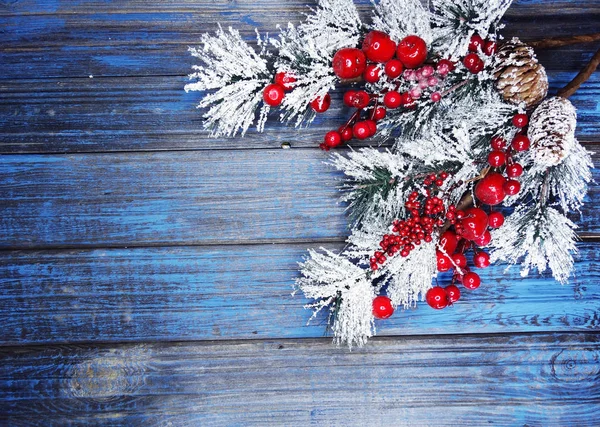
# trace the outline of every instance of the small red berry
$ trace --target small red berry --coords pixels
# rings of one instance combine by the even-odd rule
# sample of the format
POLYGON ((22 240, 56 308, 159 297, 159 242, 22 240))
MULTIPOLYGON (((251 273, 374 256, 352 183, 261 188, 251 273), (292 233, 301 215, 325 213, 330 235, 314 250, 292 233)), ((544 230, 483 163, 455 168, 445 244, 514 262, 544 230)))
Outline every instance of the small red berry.
MULTIPOLYGON (((491 234, 487 229, 482 235, 474 239, 473 242, 477 244, 478 246, 483 247, 487 246, 491 241, 491 234)), ((489 224, 489 215, 488 217, 488 226, 489 224)))
POLYGON ((330 131, 325 135, 324 140, 324 144, 329 147, 333 148, 341 144, 342 140, 341 134, 339 132, 335 131, 330 131))
POLYGON ((465 217, 461 220, 460 224, 463 228, 462 237, 468 240, 472 240, 480 236, 484 233, 487 228, 488 224, 488 218, 486 213, 482 209, 473 207, 465 210, 465 217))
POLYGON ((482 203, 490 205, 496 205, 502 202, 505 197, 505 193, 503 186, 506 180, 504 176, 495 172, 489 173, 477 183, 474 191, 475 195, 482 203))
POLYGON ((366 58, 364 53, 360 49, 352 48, 343 48, 336 52, 332 61, 332 66, 335 74, 342 79, 351 79, 356 78, 362 75, 366 66, 366 58))
POLYGON ((343 126, 339 128, 338 131, 341 135, 342 139, 344 142, 348 141, 353 138, 351 137, 353 136, 352 127, 348 126, 343 126))
POLYGON ((369 125, 364 121, 359 121, 354 125, 352 129, 353 133, 353 136, 358 139, 361 140, 367 139, 371 135, 371 131, 369 125))
POLYGON ((424 63, 427 58, 427 54, 428 54, 426 42, 421 38, 415 35, 409 35, 400 41, 397 48, 396 55, 406 68, 415 68, 424 63))
POLYGON ((514 150, 519 151, 519 152, 528 150, 530 146, 530 141, 527 136, 519 134, 513 138, 513 139, 511 144, 514 150))
POLYGON ((463 61, 464 66, 472 73, 476 74, 482 71, 484 67, 484 63, 479 56, 475 53, 470 53, 466 55, 463 61))
POLYGON ((443 288, 439 286, 435 286, 430 289, 429 290, 426 295, 426 301, 429 306, 435 309, 441 309, 445 308, 448 304, 448 296, 443 288))
POLYGON ((353 90, 349 90, 344 93, 343 101, 346 106, 351 107, 355 106, 354 105, 354 97, 356 93, 357 92, 353 90))
POLYGON ((401 94, 401 104, 406 108, 411 108, 415 106, 415 103, 413 97, 407 92, 401 94))
POLYGON ((368 59, 374 62, 385 62, 390 60, 394 56, 396 49, 396 44, 390 37, 390 36, 383 32, 374 30, 369 32, 365 37, 362 45, 362 49, 368 59))
POLYGON ((506 160, 506 156, 504 152, 500 151, 492 151, 488 156, 488 163, 493 167, 499 167, 505 164, 506 160))
POLYGON ((436 64, 436 69, 439 74, 443 76, 452 71, 455 69, 455 64, 451 61, 447 59, 442 59, 436 64))
POLYGON ((386 63, 385 68, 385 72, 387 76, 393 79, 398 77, 402 74, 403 70, 403 65, 401 61, 397 59, 391 59, 386 63))
POLYGON ((527 126, 528 122, 528 118, 526 114, 518 114, 513 117, 512 122, 515 127, 520 128, 527 126))
POLYGON ((494 41, 488 40, 487 42, 486 40, 484 47, 483 46, 483 51, 487 56, 491 56, 495 54, 497 50, 497 43, 494 41))
POLYGON ((384 107, 380 106, 378 106, 375 110, 373 118, 377 121, 382 120, 386 115, 386 110, 384 107))
POLYGON ((297 79, 291 74, 284 72, 278 72, 275 76, 275 80, 274 78, 275 83, 281 85, 284 89, 285 91, 289 91, 293 89, 293 85, 296 81, 297 79))
POLYGON ((362 109, 368 106, 370 102, 370 97, 366 91, 360 90, 356 92, 355 93, 353 99, 353 105, 354 107, 362 109))
POLYGON ((508 166, 506 170, 507 175, 511 178, 515 178, 521 176, 523 172, 523 168, 519 163, 515 163, 513 164, 508 166))
POLYGON ((371 136, 375 135, 377 128, 375 121, 371 120, 365 120, 364 122, 366 123, 368 127, 370 132, 370 136, 371 136))
POLYGON ((263 98, 264 102, 270 106, 276 106, 280 105, 283 100, 284 96, 284 89, 281 85, 274 83, 275 84, 270 84, 266 86, 263 92, 263 98))
POLYGON ((377 296, 373 301, 372 305, 373 309, 373 314, 375 318, 380 319, 386 319, 390 317, 394 313, 394 309, 392 305, 391 301, 388 297, 384 296, 377 296))
POLYGON ((506 146, 506 142, 503 138, 499 136, 494 136, 496 137, 493 137, 490 143, 491 146, 493 150, 503 150, 506 146))
POLYGON ((369 64, 370 65, 367 65, 364 74, 363 72, 363 77, 366 82, 371 83, 375 83, 379 81, 380 77, 381 70, 377 65, 373 64, 369 64))
POLYGON ((386 107, 390 109, 394 109, 399 107, 401 104, 402 99, 400 94, 398 92, 394 91, 389 91, 384 95, 384 99, 383 101, 386 107))
POLYGON ((437 270, 441 272, 444 272, 450 270, 453 266, 451 261, 449 257, 441 252, 440 251, 436 251, 437 265, 437 270))
POLYGON ((494 229, 498 228, 502 226, 504 222, 504 216, 501 212, 495 211, 488 214, 488 224, 490 228, 494 228, 494 229))
POLYGON ((484 47, 484 42, 481 36, 477 34, 473 34, 471 38, 469 43, 468 50, 471 52, 477 52, 478 50, 479 49, 484 47))
POLYGON ((468 272, 463 276, 462 281, 463 285, 468 289, 472 290, 476 289, 480 286, 481 282, 481 280, 478 274, 473 272, 468 272))
POLYGON ((481 251, 474 254, 473 261, 474 265, 478 268, 487 268, 490 264, 490 259, 489 254, 483 251, 481 251))
POLYGON ((319 97, 313 100, 310 105, 315 112, 320 113, 327 111, 330 106, 331 102, 331 97, 328 93, 323 97, 319 97))
POLYGON ((446 293, 448 301, 451 304, 459 300, 461 294, 459 288, 456 286, 451 284, 451 285, 446 286, 444 289, 446 293))
POLYGON ((458 243, 458 239, 455 233, 449 230, 447 230, 440 236, 439 245, 446 253, 450 254, 454 253, 457 247, 458 243))
POLYGON ((504 184, 503 188, 506 194, 510 196, 516 195, 520 190, 521 189, 521 185, 519 181, 512 179, 508 179, 504 184))
POLYGON ((453 261, 458 267, 463 268, 467 266, 467 260, 464 254, 458 253, 456 253, 452 255, 452 259, 453 261))

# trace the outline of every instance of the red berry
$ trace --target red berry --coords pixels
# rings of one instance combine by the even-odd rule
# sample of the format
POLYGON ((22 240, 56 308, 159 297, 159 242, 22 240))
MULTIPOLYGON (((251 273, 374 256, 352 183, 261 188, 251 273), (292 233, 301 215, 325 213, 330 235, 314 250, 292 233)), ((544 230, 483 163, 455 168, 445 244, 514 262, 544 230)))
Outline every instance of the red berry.
POLYGON ((348 126, 341 126, 338 131, 341 135, 342 139, 344 142, 348 141, 353 138, 351 137, 353 136, 352 127, 348 126))
MULTIPOLYGON (((487 229, 482 235, 472 240, 478 245, 478 246, 483 247, 487 246, 491 241, 491 235, 490 233, 487 229)), ((489 222, 489 215, 488 217, 488 224, 489 222)))
POLYGON ((508 166, 506 170, 506 172, 509 178, 515 178, 521 176, 523 172, 523 168, 520 164, 516 163, 513 164, 508 166))
POLYGON ((487 56, 491 56, 495 54, 497 50, 497 43, 494 41, 488 40, 487 42, 486 40, 484 47, 483 46, 483 51, 487 56))
POLYGON ((468 69, 471 73, 476 74, 482 71, 484 67, 484 63, 479 56, 475 53, 470 53, 466 55, 463 61, 464 66, 468 69))
POLYGON ((462 237, 469 240, 473 240, 478 237, 482 235, 486 231, 488 224, 488 218, 486 213, 482 209, 473 207, 465 210, 465 216, 460 222, 463 229, 462 237))
POLYGON ((353 107, 354 105, 354 97, 356 93, 357 92, 353 90, 349 90, 344 93, 343 101, 345 105, 346 105, 349 107, 353 107))
POLYGON ((443 75, 447 74, 449 72, 453 71, 455 68, 455 64, 451 61, 447 59, 442 59, 437 63, 436 68, 438 72, 439 73, 443 75))
POLYGON ((378 106, 375 110, 373 118, 377 121, 382 120, 386 115, 386 110, 384 107, 380 106, 378 106))
POLYGON ((280 72, 276 73, 274 81, 281 86, 282 86, 285 91, 288 91, 293 89, 293 83, 295 83, 297 79, 292 75, 288 73, 284 72, 280 72))
POLYGON ((456 286, 451 284, 451 285, 446 286, 444 289, 447 296, 448 302, 451 304, 459 300, 461 294, 459 288, 456 286))
POLYGON ((277 84, 270 84, 265 87, 263 94, 263 98, 264 102, 270 106, 276 106, 280 105, 284 97, 284 89, 281 85, 277 84))
POLYGON ((396 48, 396 44, 390 37, 390 36, 380 31, 370 31, 365 38, 362 45, 362 49, 368 59, 374 62, 385 62, 393 58, 396 48))
POLYGON ((368 106, 370 102, 370 97, 366 91, 360 90, 356 92, 355 91, 352 101, 352 103, 354 107, 362 109, 368 106))
POLYGON ((512 122, 515 127, 520 128, 527 126, 528 122, 528 118, 526 114, 518 114, 513 117, 512 122))
POLYGON ((392 109, 398 108, 401 104, 401 96, 398 92, 394 91, 389 91, 384 95, 384 99, 383 101, 386 107, 392 109))
POLYGON ((502 202, 505 197, 505 193, 503 186, 506 180, 504 176, 495 172, 490 172, 475 185, 475 195, 482 203, 490 205, 496 205, 502 202))
POLYGON ((373 64, 368 64, 363 75, 364 80, 369 83, 375 83, 379 81, 381 71, 380 68, 373 64))
POLYGON ((361 140, 367 139, 371 134, 371 130, 369 126, 366 122, 367 121, 359 121, 354 125, 352 129, 353 133, 353 136, 358 139, 361 140))
POLYGON ((496 211, 489 214, 488 215, 488 223, 489 227, 496 229, 502 226, 504 222, 504 215, 500 212, 496 211))
POLYGON ((440 251, 436 251, 437 266, 437 270, 441 272, 444 272, 450 270, 453 266, 451 261, 449 257, 441 252, 440 251))
POLYGON ((481 36, 477 34, 473 34, 471 38, 469 43, 468 50, 471 52, 477 52, 479 48, 483 48, 484 44, 484 42, 481 36))
POLYGON ((441 309, 445 308, 448 304, 448 296, 443 288, 439 286, 435 286, 430 289, 429 290, 426 295, 426 301, 429 306, 435 309, 441 309))
POLYGON ((504 152, 500 151, 492 151, 488 156, 488 163, 493 167, 499 167, 506 163, 506 156, 504 152))
POLYGON ((424 40, 415 35, 409 35, 399 42, 397 49, 396 55, 406 68, 415 68, 424 63, 427 57, 427 46, 424 40))
POLYGON ((375 135, 377 128, 375 121, 371 120, 365 120, 364 122, 366 123, 369 128, 370 133, 370 137, 371 136, 375 135))
POLYGON ((455 233, 449 230, 447 230, 440 236, 439 245, 445 252, 449 254, 453 254, 457 247, 458 243, 458 239, 455 233))
POLYGON ((527 136, 521 134, 517 134, 513 139, 511 144, 513 148, 517 151, 521 152, 522 151, 526 151, 530 146, 530 141, 527 136))
POLYGON ((519 181, 512 179, 508 179, 504 184, 503 188, 506 194, 510 196, 516 195, 520 190, 521 189, 521 185, 519 181))
POLYGON ((401 94, 401 104, 406 108, 411 108, 415 106, 415 103, 413 97, 407 92, 401 94))
POLYGON ((331 102, 331 97, 328 93, 323 97, 319 97, 313 100, 310 105, 315 112, 320 113, 327 111, 330 106, 331 102))
POLYGON ((324 140, 324 144, 329 147, 333 148, 341 144, 342 140, 341 134, 339 132, 335 131, 330 131, 325 135, 324 140))
POLYGON ((490 144, 493 150, 503 150, 506 146, 506 142, 503 138, 499 136, 495 136, 491 141, 490 144))
POLYGON ((452 255, 452 259, 453 261, 458 267, 463 268, 467 266, 467 260, 464 254, 458 253, 456 253, 452 255))
POLYGON ((385 296, 377 296, 373 301, 372 305, 373 309, 373 314, 375 318, 380 319, 386 319, 390 317, 394 313, 394 309, 389 298, 385 296))
POLYGON ((462 281, 463 285, 468 289, 472 290, 476 289, 480 286, 481 282, 481 280, 478 274, 473 272, 468 272, 463 276, 462 281))
POLYGON ((387 76, 393 79, 398 77, 402 74, 403 70, 403 65, 401 61, 397 59, 391 59, 386 63, 385 68, 385 72, 387 76))
POLYGON ((343 48, 336 52, 332 61, 332 66, 335 74, 342 79, 352 79, 361 76, 365 69, 366 65, 366 58, 364 54, 360 49, 352 48, 343 48))
POLYGON ((487 268, 490 264, 489 256, 490 255, 485 252, 481 251, 474 254, 473 261, 474 265, 478 268, 487 268))

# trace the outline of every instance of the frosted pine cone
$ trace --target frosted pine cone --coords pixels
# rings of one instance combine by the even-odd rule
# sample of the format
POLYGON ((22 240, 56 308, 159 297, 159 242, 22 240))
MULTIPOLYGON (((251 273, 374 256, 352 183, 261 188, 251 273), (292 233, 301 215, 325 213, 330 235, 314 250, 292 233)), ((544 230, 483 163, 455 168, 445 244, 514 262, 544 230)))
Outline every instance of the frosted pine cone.
POLYGON ((528 136, 531 142, 531 152, 536 163, 547 166, 554 166, 559 164, 569 153, 576 143, 575 137, 576 119, 576 109, 569 100, 559 97, 553 97, 545 100, 537 107, 531 116, 528 131, 528 136))
POLYGON ((496 81, 496 87, 506 101, 515 104, 525 103, 527 109, 532 108, 539 103, 546 97, 548 90, 548 79, 544 68, 538 61, 535 55, 533 48, 523 43, 518 38, 514 38, 501 46, 496 56, 494 74, 496 81))

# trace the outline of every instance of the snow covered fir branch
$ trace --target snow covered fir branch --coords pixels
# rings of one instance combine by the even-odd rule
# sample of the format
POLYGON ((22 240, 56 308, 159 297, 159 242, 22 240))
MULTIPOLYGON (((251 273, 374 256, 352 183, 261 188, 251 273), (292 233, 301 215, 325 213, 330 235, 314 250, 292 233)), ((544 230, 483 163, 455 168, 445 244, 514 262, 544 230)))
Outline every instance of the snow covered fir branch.
POLYGON ((272 110, 279 113, 279 119, 301 126, 329 109, 334 89, 344 90, 343 103, 352 110, 345 124, 326 133, 319 147, 325 151, 368 139, 374 147, 333 153, 329 162, 346 176, 341 189, 349 215, 350 229, 345 248, 337 254, 325 249, 309 251, 296 282, 296 290, 303 293, 314 316, 324 311, 336 343, 362 347, 375 332, 376 320, 390 317, 396 309, 413 307, 423 300, 433 309, 443 309, 461 299, 461 289, 471 291, 482 285, 478 270, 496 262, 520 265, 522 275, 549 270, 558 282, 567 283, 573 272, 577 228, 570 215, 581 208, 591 178, 591 156, 575 138, 576 110, 567 98, 548 97, 548 76, 531 48, 517 39, 503 40, 500 34, 502 17, 510 6, 511 0, 434 0, 425 5, 417 0, 381 0, 374 2, 373 17, 363 22, 351 0, 321 0, 301 24, 287 24, 275 37, 258 35, 254 47, 238 31, 219 27, 215 35, 202 35, 200 47, 189 50, 202 64, 195 67, 185 91, 202 91, 199 107, 204 110, 204 127, 215 136, 244 135, 253 125, 261 133, 272 110), (440 272, 450 272, 451 279, 444 286, 434 285, 440 272))

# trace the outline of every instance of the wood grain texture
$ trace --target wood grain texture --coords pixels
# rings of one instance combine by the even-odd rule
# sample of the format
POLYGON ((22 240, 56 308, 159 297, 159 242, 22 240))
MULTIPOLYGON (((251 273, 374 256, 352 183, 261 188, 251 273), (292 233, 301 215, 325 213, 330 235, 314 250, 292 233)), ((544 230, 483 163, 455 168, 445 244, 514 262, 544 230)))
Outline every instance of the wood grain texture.
POLYGON ((56 346, 0 350, 0 392, 4 397, 0 403, 0 419, 12 426, 31 426, 43 418, 45 426, 79 425, 200 426, 246 425, 409 426, 504 425, 517 426, 596 426, 600 411, 600 336, 596 334, 539 334, 518 336, 466 337, 457 336, 373 340, 367 348, 351 351, 333 348, 327 340, 301 340, 190 344, 99 346, 56 346))
MULTIPOLYGON (((319 115, 309 128, 299 130, 290 125, 279 123, 279 113, 273 112, 264 133, 258 135, 253 129, 243 138, 209 138, 208 133, 202 130, 202 112, 194 108, 201 96, 199 92, 184 93, 185 77, 166 77, 27 80, 0 81, 0 96, 4 99, 0 105, 0 153, 25 153, 157 150, 280 148, 282 143, 288 143, 293 147, 317 147, 326 132, 340 126, 352 113, 342 104, 342 92, 334 92, 332 107, 326 114, 319 115)), ((578 110, 578 138, 583 141, 600 141, 600 74, 596 73, 571 99, 578 110)), ((552 94, 573 79, 574 72, 549 72, 552 94)), ((377 144, 377 140, 369 140, 365 144, 377 144)))
MULTIPOLYGON (((163 75, 186 75, 194 61, 186 52, 188 46, 197 43, 201 33, 215 30, 218 23, 235 26, 249 40, 255 40, 254 28, 259 27, 263 31, 274 33, 277 25, 301 21, 308 5, 315 6, 315 0, 289 0, 229 1, 225 0, 173 1, 156 3, 131 0, 117 2, 107 1, 5 1, 1 3, 0 27, 6 28, 0 35, 0 62, 3 66, 0 78, 16 78, 163 75)), ((600 16, 600 1, 569 1, 517 0, 505 16, 507 27, 503 32, 507 37, 518 36, 526 39, 597 32, 600 16)), ((544 54, 540 57, 549 69, 577 70, 587 58, 587 50, 562 49, 562 55, 544 54)), ((357 3, 363 16, 368 20, 371 12, 369 0, 358 0, 357 3)))
MULTIPOLYGON (((0 218, 1 248, 11 249, 60 247, 127 246, 173 244, 202 244, 302 240, 318 241, 346 238, 348 224, 343 205, 336 203, 340 195, 337 189, 341 175, 324 163, 329 157, 320 150, 278 150, 206 151, 56 155, 11 155, 3 158, 0 170, 0 204, 3 208, 0 218)), ((579 232, 589 234, 599 232, 597 204, 588 203, 578 219, 579 232)), ((589 196, 590 200, 598 200, 598 185, 593 185, 589 196)), ((591 146, 597 153, 599 147, 591 146)))
MULTIPOLYGON (((98 341, 103 342, 189 340, 220 340, 244 338, 290 338, 321 337, 325 332, 325 312, 307 326, 311 311, 302 308, 307 301, 300 294, 292 297, 293 281, 297 274, 297 262, 302 260, 311 244, 270 245, 81 250, 63 251, 27 251, 5 252, 0 260, 0 345, 41 344, 98 341)), ((463 291, 463 298, 454 307, 441 311, 434 311, 422 303, 415 309, 398 311, 392 318, 377 323, 377 335, 409 335, 426 334, 567 331, 600 331, 600 271, 598 243, 580 244, 580 253, 571 285, 560 286, 548 273, 541 277, 534 273, 528 278, 521 278, 516 267, 504 273, 505 266, 497 265, 480 271, 484 284, 476 291, 463 291)), ((449 283, 448 274, 440 276, 440 284, 449 283)), ((332 249, 340 249, 341 245, 326 245, 332 249)))

